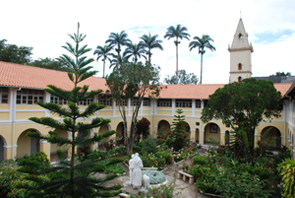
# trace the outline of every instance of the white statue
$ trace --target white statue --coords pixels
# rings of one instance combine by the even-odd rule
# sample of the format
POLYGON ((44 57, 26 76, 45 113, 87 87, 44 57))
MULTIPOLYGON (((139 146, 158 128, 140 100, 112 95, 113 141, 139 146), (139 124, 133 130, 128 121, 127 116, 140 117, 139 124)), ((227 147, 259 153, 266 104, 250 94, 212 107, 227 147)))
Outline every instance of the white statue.
POLYGON ((137 188, 141 187, 142 183, 142 176, 141 169, 143 168, 143 164, 141 159, 138 155, 138 153, 136 153, 134 158, 132 162, 133 167, 132 168, 132 177, 131 184, 134 185, 132 186, 137 188))
POLYGON ((149 187, 150 189, 150 180, 149 175, 148 177, 145 173, 143 176, 143 186, 144 190, 148 190, 149 187))
POLYGON ((130 184, 132 184, 133 176, 132 178, 133 174, 133 170, 134 168, 133 163, 135 155, 133 154, 132 153, 131 158, 129 161, 129 170, 130 180, 130 184))

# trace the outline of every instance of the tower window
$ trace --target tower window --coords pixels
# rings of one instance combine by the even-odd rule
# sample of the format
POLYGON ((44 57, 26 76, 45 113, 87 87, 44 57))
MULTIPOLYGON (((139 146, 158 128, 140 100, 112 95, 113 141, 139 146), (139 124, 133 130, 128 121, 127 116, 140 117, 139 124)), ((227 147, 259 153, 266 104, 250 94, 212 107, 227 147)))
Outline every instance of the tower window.
POLYGON ((241 82, 242 81, 242 77, 240 75, 238 78, 238 82, 241 82))
POLYGON ((238 65, 238 70, 242 70, 242 64, 240 62, 238 65))
POLYGON ((243 37, 243 35, 241 33, 238 35, 239 39, 242 39, 243 37))

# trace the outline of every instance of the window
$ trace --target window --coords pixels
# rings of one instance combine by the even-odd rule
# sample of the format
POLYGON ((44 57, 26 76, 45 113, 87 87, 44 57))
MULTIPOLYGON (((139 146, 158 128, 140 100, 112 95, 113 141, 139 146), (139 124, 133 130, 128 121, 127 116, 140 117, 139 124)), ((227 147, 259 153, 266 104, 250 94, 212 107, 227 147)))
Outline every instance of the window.
POLYGON ((108 106, 112 106, 112 102, 111 95, 107 95, 101 94, 103 95, 99 95, 99 102, 97 103, 102 104, 108 106))
POLYGON ((238 35, 239 39, 242 39, 243 37, 243 35, 241 33, 238 35))
POLYGON ((240 75, 238 78, 238 82, 241 82, 242 81, 242 77, 240 75))
POLYGON ((172 107, 172 99, 158 99, 157 104, 158 107, 172 107))
POLYGON ((6 87, 0 87, 0 104, 8 104, 8 88, 6 87))
POLYGON ((181 99, 176 99, 176 107, 192 107, 192 100, 187 99, 183 99, 179 100, 181 99))
POLYGON ((204 100, 204 107, 208 107, 209 109, 209 105, 208 100, 204 100))
POLYGON ((200 124, 200 122, 196 122, 196 126, 199 126, 200 124))
POLYGON ((242 70, 242 64, 240 62, 238 65, 238 70, 242 70))
POLYGON ((210 132, 213 133, 217 133, 217 125, 215 124, 210 124, 210 132))
POLYGON ((16 103, 19 104, 34 104, 39 101, 43 102, 44 98, 44 91, 42 90, 23 89, 22 89, 19 91, 17 91, 17 99, 16 103))
POLYGON ((201 108, 201 100, 196 100, 196 108, 201 108))
POLYGON ((87 98, 86 100, 80 101, 78 105, 85 106, 89 106, 87 105, 91 104, 94 100, 93 96, 92 98, 87 98))
POLYGON ((152 101, 148 98, 144 98, 143 101, 143 106, 151 106, 151 102, 149 101, 152 101))
POLYGON ((55 96, 51 96, 50 101, 50 102, 61 105, 67 105, 68 103, 68 101, 61 98, 55 96))
POLYGON ((133 98, 135 99, 131 100, 131 104, 129 105, 133 106, 137 106, 139 102, 138 98, 133 98))
POLYGON ((128 104, 126 99, 121 99, 123 100, 117 100, 116 102, 116 106, 120 106, 120 105, 124 106, 128 106, 128 104))

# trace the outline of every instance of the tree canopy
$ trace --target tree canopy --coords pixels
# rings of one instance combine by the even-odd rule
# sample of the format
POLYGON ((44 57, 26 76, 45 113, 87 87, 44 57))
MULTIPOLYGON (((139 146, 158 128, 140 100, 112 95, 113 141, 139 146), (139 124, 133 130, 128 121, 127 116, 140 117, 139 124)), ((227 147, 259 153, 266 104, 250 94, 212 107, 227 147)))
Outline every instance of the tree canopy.
POLYGON ((63 71, 69 72, 71 70, 66 66, 61 63, 61 62, 54 59, 52 59, 47 57, 44 59, 40 58, 37 60, 35 60, 29 64, 31 66, 43 68, 54 70, 63 71))
POLYGON ((281 72, 276 72, 276 74, 269 75, 271 76, 269 77, 276 76, 291 76, 291 72, 285 72, 287 73, 281 72))
POLYGON ((179 70, 178 73, 178 77, 176 77, 176 74, 172 75, 171 78, 168 74, 164 80, 164 83, 167 84, 196 84, 198 83, 198 79, 196 75, 193 73, 186 73, 186 70, 179 70))
POLYGON ((240 83, 236 82, 228 84, 223 87, 216 90, 214 94, 210 95, 208 103, 210 107, 205 107, 202 112, 201 120, 206 123, 213 119, 222 119, 223 123, 230 126, 235 134, 235 145, 239 145, 240 149, 237 149, 242 158, 249 160, 252 159, 254 146, 254 138, 255 130, 259 123, 265 119, 270 119, 273 117, 279 117, 281 110, 281 93, 277 91, 272 82, 263 80, 256 80, 253 78, 249 78, 241 81, 240 83))
POLYGON ((131 62, 129 63, 124 63, 121 65, 119 70, 115 70, 108 76, 106 82, 109 89, 110 93, 118 106, 123 120, 124 130, 124 136, 131 138, 127 138, 127 153, 132 150, 133 145, 136 137, 137 127, 137 118, 140 107, 144 97, 150 97, 152 98, 158 96, 161 88, 159 81, 159 67, 153 66, 147 62, 145 65, 141 62, 135 63, 131 62), (130 136, 127 133, 127 115, 128 111, 125 104, 129 98, 132 103, 131 107, 133 108, 131 122, 129 126, 130 128, 130 136))
POLYGON ((8 40, 4 39, 2 40, 0 40, 0 61, 15 63, 19 64, 28 65, 31 61, 31 57, 33 48, 31 47, 20 46, 20 47, 14 44, 8 44, 4 43, 8 40))

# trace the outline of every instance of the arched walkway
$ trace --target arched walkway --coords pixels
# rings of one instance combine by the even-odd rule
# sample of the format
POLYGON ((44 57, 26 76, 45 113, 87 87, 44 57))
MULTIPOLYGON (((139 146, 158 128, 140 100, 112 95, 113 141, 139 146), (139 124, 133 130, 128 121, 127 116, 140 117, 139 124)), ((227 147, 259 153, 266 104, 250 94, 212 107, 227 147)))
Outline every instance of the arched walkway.
POLYGON ((187 137, 188 144, 190 141, 190 136, 191 130, 190 125, 186 122, 184 122, 185 130, 188 134, 188 139, 187 137))
POLYGON ((170 130, 170 124, 165 120, 161 120, 160 122, 159 120, 157 131, 157 135, 159 136, 161 132, 162 132, 166 133, 169 128, 170 130))
POLYGON ((117 142, 115 143, 118 145, 123 145, 125 142, 124 127, 123 122, 121 122, 117 125, 116 132, 117 132, 116 135, 117 142))
POLYGON ((209 139, 213 138, 214 140, 214 142, 220 142, 220 129, 218 125, 214 123, 208 123, 204 128, 204 143, 207 144, 205 143, 210 143, 209 140, 209 139))
POLYGON ((31 131, 32 132, 40 132, 34 129, 28 129, 23 132, 22 132, 17 141, 17 146, 18 144, 17 151, 17 156, 18 158, 22 158, 25 154, 30 155, 34 153, 36 153, 40 151, 40 143, 38 139, 29 137, 30 136, 26 136, 27 133, 31 131))
POLYGON ((199 143, 199 130, 197 127, 195 130, 195 143, 199 143))
POLYGON ((5 146, 7 146, 6 140, 0 135, 0 162, 5 160, 7 159, 7 155, 6 151, 5 146))
POLYGON ((281 133, 278 128, 271 126, 267 126, 269 127, 265 127, 261 132, 261 141, 267 141, 264 143, 267 143, 268 147, 273 149, 276 148, 281 148, 281 133))

